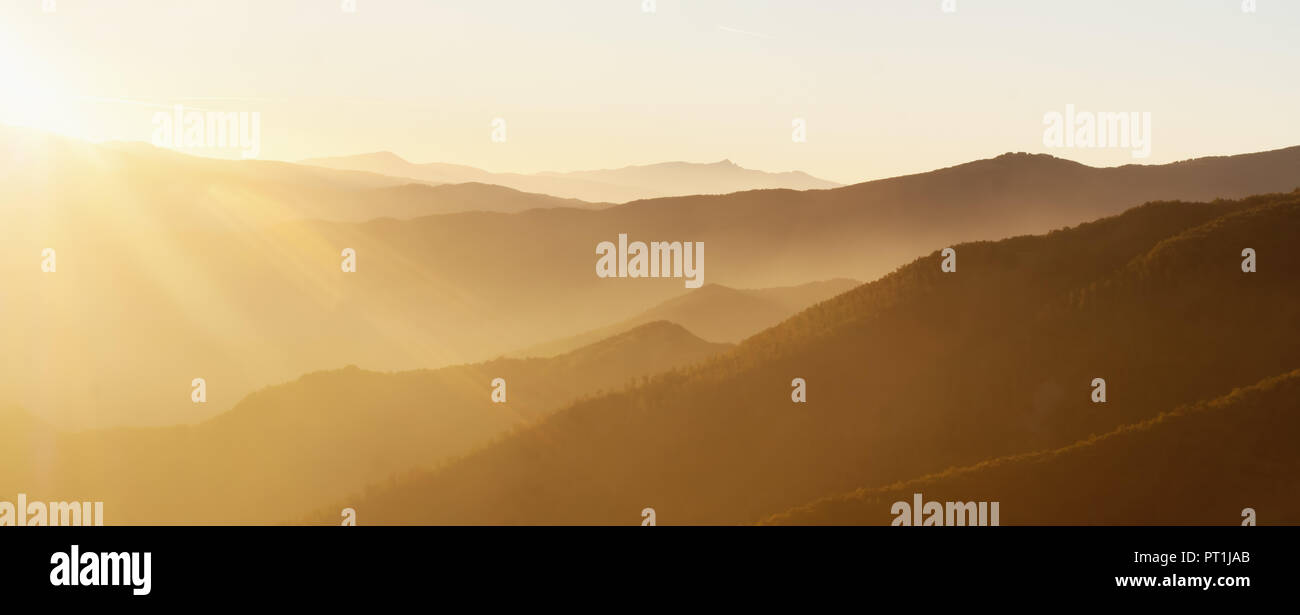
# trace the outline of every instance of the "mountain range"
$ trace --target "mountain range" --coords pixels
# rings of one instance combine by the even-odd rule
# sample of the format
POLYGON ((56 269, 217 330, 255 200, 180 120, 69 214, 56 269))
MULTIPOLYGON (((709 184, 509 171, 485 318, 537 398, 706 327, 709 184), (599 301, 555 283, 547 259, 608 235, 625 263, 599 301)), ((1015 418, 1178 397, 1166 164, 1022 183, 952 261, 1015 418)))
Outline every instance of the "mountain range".
MULTIPOLYGON (((219 414, 250 392, 309 373, 352 364, 386 372, 479 362, 611 327, 557 348, 566 350, 624 326, 648 310, 688 293, 719 294, 715 289, 686 289, 679 278, 611 279, 595 276, 595 246, 626 233, 632 241, 701 241, 707 246, 703 282, 737 289, 796 287, 812 280, 874 280, 939 247, 1050 230, 1118 213, 1149 198, 1213 199, 1291 190, 1300 184, 1300 148, 1151 166, 1094 168, 1043 155, 1010 154, 926 173, 826 190, 765 190, 644 200, 603 207, 487 185, 410 185, 409 179, 283 163, 202 159, 135 144, 96 145, 45 135, 5 132, 1 191, 14 206, 0 211, 0 222, 16 232, 0 246, 0 303, 6 311, 0 332, 10 363, 0 374, 0 396, 64 428, 194 423, 219 414), (208 381, 207 404, 191 404, 188 390, 195 377, 208 381), (57 274, 40 270, 46 248, 58 250, 57 274), (500 210, 416 215, 426 210, 489 207, 500 210), (343 250, 356 254, 356 273, 342 273, 343 250)), ((704 314, 691 323, 706 340, 730 341, 772 325, 782 314, 757 308, 743 316, 704 314)))
MULTIPOLYGON (((362 510, 367 523, 631 523, 650 505, 663 523, 881 523, 881 503, 923 490, 930 499, 1001 500, 1005 522, 1229 522, 1254 501, 1275 521, 1297 522, 1295 502, 1282 493, 1297 463, 1277 442, 1288 433, 1299 351, 1286 335, 1300 319, 1299 258, 1291 248, 1300 225, 1300 148, 1158 165, 1094 168, 1043 155, 1009 154, 921 174, 828 189, 775 189, 595 203, 481 183, 445 184, 362 171, 268 162, 206 160, 135 144, 89 144, 30 132, 4 130, 0 222, 17 231, 0 248, 0 343, 8 350, 0 377, 0 486, 38 498, 105 500, 116 523, 334 521, 342 505, 362 510), (596 245, 624 235, 637 240, 707 243, 702 289, 685 288, 680 278, 612 279, 595 276, 596 245), (1099 499, 1113 487, 1123 502, 1084 513, 1069 506, 1099 499), (1190 455, 1210 450, 1194 465, 1143 454, 1190 455), (496 377, 510 383, 505 404, 490 399, 496 377), (205 404, 190 400, 193 378, 206 379, 205 404), (1140 481, 1124 475, 1132 464, 1159 469, 1140 481), (1242 271, 1245 250, 1258 255, 1258 272, 1242 271), (944 248, 955 248, 956 271, 943 271, 944 248), (1195 489, 1198 475, 1218 486, 1213 497, 1195 489), (1106 382, 1108 400, 1089 399, 1099 377, 1106 382), (794 403, 791 386, 807 386, 806 403, 794 403)), ((558 179, 654 177, 659 168, 558 179)))
POLYGON ((527 192, 540 193, 592 202, 620 203, 639 199, 700 194, 722 194, 747 190, 780 188, 802 190, 835 188, 842 185, 819 179, 799 171, 772 173, 743 168, 728 160, 711 163, 670 162, 601 170, 569 172, 545 172, 533 174, 495 173, 462 165, 439 163, 412 163, 391 152, 377 152, 360 155, 302 160, 302 164, 341 170, 362 171, 435 183, 460 183, 473 182, 499 185, 527 192))
MULTIPOLYGON (((436 470, 421 472, 350 501, 372 523, 477 524, 632 524, 644 507, 655 507, 660 524, 750 523, 839 494, 905 481, 1006 456, 1061 448, 1198 403, 1292 372, 1300 365, 1300 349, 1288 334, 1300 320, 1300 254, 1292 248, 1300 227, 1300 191, 1210 203, 1154 202, 1111 217, 1042 235, 956 245, 957 271, 944 273, 937 250, 884 277, 823 302, 703 363, 657 376, 635 388, 586 399, 436 470), (794 378, 806 378, 806 404, 791 401, 794 378), (1258 253, 1258 272, 1243 272, 1243 249, 1258 253), (1092 397, 1096 378, 1104 378, 1108 396, 1100 404, 1092 397)), ((1068 476, 1045 469, 1024 487, 937 491, 934 495, 981 501, 1006 497, 1002 518, 1024 523, 1064 520, 1235 521, 1241 507, 1269 501, 1272 522, 1296 524, 1294 497, 1260 490, 1294 484, 1296 457, 1282 434, 1292 434, 1294 384, 1264 385, 1240 418, 1218 410, 1215 419, 1181 421, 1188 433, 1178 448, 1141 448, 1080 478, 1078 505, 1141 472, 1152 473, 1123 494, 1170 473, 1191 454, 1224 467, 1210 474, 1217 486, 1240 470, 1255 473, 1240 490, 1207 495, 1191 470, 1157 492, 1165 501, 1142 516, 1115 504, 1092 514, 1048 502, 1075 487, 1069 482, 1038 495, 1028 487, 1068 476), (1235 422, 1219 446, 1217 426, 1235 422)), ((834 522, 880 522, 880 509, 829 517, 834 522)))

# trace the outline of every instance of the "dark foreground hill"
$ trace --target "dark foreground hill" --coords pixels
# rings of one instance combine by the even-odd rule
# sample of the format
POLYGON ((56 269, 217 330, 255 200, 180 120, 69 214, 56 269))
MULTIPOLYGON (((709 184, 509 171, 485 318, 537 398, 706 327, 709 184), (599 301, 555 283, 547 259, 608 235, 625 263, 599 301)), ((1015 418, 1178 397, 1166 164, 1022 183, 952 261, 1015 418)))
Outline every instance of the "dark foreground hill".
POLYGON ((768 523, 798 525, 892 524, 897 517, 890 512, 895 501, 913 502, 914 493, 923 493, 923 501, 1000 502, 1000 524, 1154 524, 1239 525, 1245 508, 1255 510, 1257 524, 1300 524, 1300 448, 1293 445, 1300 430, 1300 369, 1233 391, 1223 397, 1173 410, 1058 449, 1003 457, 888 486, 866 489, 812 503, 769 519, 768 523))

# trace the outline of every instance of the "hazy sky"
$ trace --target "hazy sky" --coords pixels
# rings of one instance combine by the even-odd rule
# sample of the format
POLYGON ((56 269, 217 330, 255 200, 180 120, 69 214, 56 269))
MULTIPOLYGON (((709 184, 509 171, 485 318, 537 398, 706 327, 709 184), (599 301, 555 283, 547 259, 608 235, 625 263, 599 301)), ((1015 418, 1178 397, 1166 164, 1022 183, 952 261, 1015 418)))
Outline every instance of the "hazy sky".
POLYGON ((261 158, 287 160, 389 149, 416 162, 455 162, 498 171, 580 170, 677 160, 708 162, 728 158, 743 166, 772 170, 800 169, 831 180, 850 182, 921 171, 1011 151, 1046 152, 1094 165, 1165 162, 1200 156, 1249 152, 1300 144, 1300 1, 1256 0, 1257 12, 1243 12, 1243 0, 955 0, 956 12, 942 11, 943 0, 657 0, 654 13, 643 11, 644 0, 356 0, 356 13, 343 12, 341 0, 55 0, 54 12, 43 12, 41 0, 0 0, 0 120, 88 138, 151 140, 154 112, 178 103, 195 108, 261 112, 261 158), (1152 156, 1136 161, 1127 149, 1050 150, 1043 145, 1043 113, 1064 110, 1067 102, 1084 111, 1139 111, 1152 113, 1152 156), (498 116, 507 121, 507 142, 493 143, 491 121, 498 116), (806 119, 807 142, 792 141, 792 119, 806 119))

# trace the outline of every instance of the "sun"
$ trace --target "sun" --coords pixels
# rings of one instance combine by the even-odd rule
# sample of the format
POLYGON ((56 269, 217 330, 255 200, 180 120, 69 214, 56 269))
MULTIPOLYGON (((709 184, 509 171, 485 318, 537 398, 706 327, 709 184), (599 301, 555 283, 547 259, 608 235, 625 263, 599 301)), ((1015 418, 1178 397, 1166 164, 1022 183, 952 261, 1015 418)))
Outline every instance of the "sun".
POLYGON ((36 129, 81 138, 81 119, 73 110, 73 102, 57 88, 56 82, 49 77, 50 73, 24 56, 0 46, 0 89, 5 93, 0 98, 0 123, 36 129))

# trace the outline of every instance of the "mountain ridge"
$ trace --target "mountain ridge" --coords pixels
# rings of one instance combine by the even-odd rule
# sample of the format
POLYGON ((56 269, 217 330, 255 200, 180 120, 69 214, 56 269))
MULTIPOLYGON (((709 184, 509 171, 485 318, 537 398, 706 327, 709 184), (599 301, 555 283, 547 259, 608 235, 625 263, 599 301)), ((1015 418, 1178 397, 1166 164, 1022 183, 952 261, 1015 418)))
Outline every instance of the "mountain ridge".
POLYGON ((827 299, 862 282, 849 279, 831 279, 796 286, 759 289, 738 289, 711 283, 660 303, 631 318, 569 337, 540 344, 515 352, 512 356, 550 356, 630 329, 645 323, 660 320, 677 323, 703 339, 720 342, 735 343, 819 301, 827 299))
POLYGON ((837 183, 819 179, 801 171, 769 172, 743 168, 728 159, 713 163, 674 161, 605 169, 574 171, 546 171, 535 173, 498 173, 463 165, 448 163, 414 163, 392 152, 384 151, 357 155, 303 159, 299 164, 338 169, 363 170, 395 177, 407 177, 433 183, 481 182, 500 185, 524 191, 586 201, 619 203, 651 197, 728 193, 760 188, 787 187, 797 189, 828 189, 842 186, 837 183))

